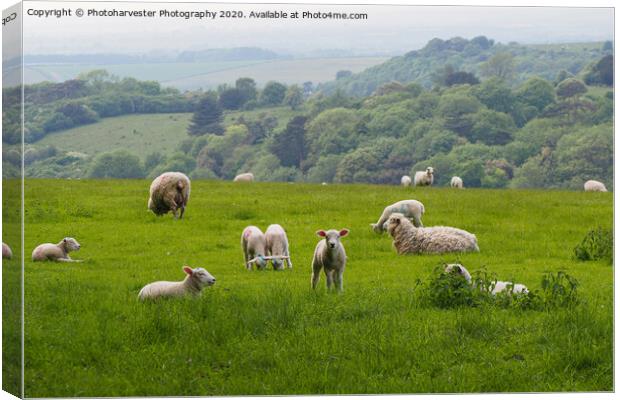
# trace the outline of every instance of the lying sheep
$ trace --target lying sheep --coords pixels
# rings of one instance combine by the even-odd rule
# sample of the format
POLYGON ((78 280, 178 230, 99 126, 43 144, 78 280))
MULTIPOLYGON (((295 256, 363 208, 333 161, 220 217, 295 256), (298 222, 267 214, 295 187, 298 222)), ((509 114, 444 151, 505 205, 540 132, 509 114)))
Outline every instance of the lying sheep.
POLYGON ((391 214, 396 213, 400 213, 411 220, 416 227, 421 227, 423 226, 421 218, 425 211, 424 205, 419 201, 411 199, 412 200, 405 200, 399 201, 384 208, 384 209, 377 223, 372 223, 370 224, 374 232, 381 233, 387 229, 387 222, 391 214))
POLYGON ((312 268, 311 285, 314 290, 319 280, 321 269, 324 269, 326 280, 327 290, 331 288, 333 282, 339 291, 343 291, 343 275, 347 259, 345 250, 339 238, 349 235, 349 229, 343 229, 339 231, 335 230, 330 230, 326 231, 322 230, 316 231, 317 235, 325 239, 319 241, 316 245, 312 262, 312 268))
POLYGON ((80 249, 80 244, 73 238, 67 237, 58 243, 59 244, 45 243, 40 245, 35 248, 32 253, 32 261, 45 261, 50 260, 50 261, 73 262, 81 262, 81 260, 74 260, 69 257, 68 253, 72 251, 76 251, 80 249))
POLYGON ((587 180, 584 185, 584 189, 585 191, 594 192, 607 192, 605 185, 601 182, 594 180, 587 180))
POLYGON ((416 228, 402 213, 395 213, 390 216, 388 223, 388 231, 393 239, 393 245, 398 254, 415 253, 425 253, 438 254, 452 252, 460 252, 479 251, 476 236, 466 231, 457 228, 441 226, 416 228))
POLYGON ((248 226, 243 231, 241 237, 241 244, 244 255, 245 263, 247 269, 252 270, 252 264, 256 264, 258 269, 263 269, 267 266, 266 251, 266 238, 262 231, 257 226, 248 226))
POLYGON ((433 184, 434 176, 434 171, 432 167, 427 167, 425 171, 416 171, 415 175, 414 176, 414 186, 430 186, 433 184))
POLYGON ((190 180, 186 175, 180 172, 165 172, 154 179, 150 187, 150 193, 148 203, 148 208, 154 213, 159 216, 163 215, 172 210, 175 219, 177 217, 177 210, 181 209, 179 219, 182 219, 187 204, 189 199, 190 191, 190 180))
POLYGON ((451 179, 450 186, 453 188, 463 188, 463 182, 461 178, 457 176, 453 176, 451 179))
POLYGON ((407 175, 405 175, 401 177, 401 184, 403 187, 407 187, 411 186, 412 181, 410 177, 407 175))
MULTIPOLYGON (((506 291, 511 287, 510 294, 525 294, 530 293, 528 289, 525 285, 517 283, 516 285, 511 282, 503 281, 495 281, 493 286, 487 289, 491 294, 495 295, 498 293, 506 291)), ((445 272, 449 273, 451 272, 456 273, 464 277, 467 281, 467 282, 471 283, 471 275, 463 265, 459 264, 446 264, 445 267, 445 272)))
POLYGON ((250 182, 254 181, 254 177, 253 173, 245 173, 235 176, 235 178, 233 180, 233 182, 250 182))
POLYGON ((6 243, 2 242, 2 258, 5 259, 11 259, 12 257, 12 251, 10 248, 6 243))
POLYGON ((272 224, 267 229, 265 233, 266 245, 266 254, 273 257, 282 256, 289 257, 287 258, 272 258, 273 269, 280 270, 284 268, 284 261, 289 269, 293 267, 292 262, 290 259, 288 238, 284 229, 278 224, 272 224))
POLYGON ((184 266, 183 270, 187 275, 184 280, 179 282, 159 281, 148 284, 141 289, 138 296, 139 300, 154 299, 161 297, 181 297, 187 295, 200 295, 202 289, 206 286, 214 285, 216 280, 209 272, 202 268, 193 269, 188 266, 184 266))

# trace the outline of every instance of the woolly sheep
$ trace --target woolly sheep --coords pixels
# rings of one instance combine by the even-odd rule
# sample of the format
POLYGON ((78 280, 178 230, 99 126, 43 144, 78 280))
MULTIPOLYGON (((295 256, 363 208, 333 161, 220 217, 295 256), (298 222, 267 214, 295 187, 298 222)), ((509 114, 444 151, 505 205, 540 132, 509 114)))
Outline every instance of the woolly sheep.
POLYGON ((343 290, 343 275, 347 259, 345 250, 339 238, 349 235, 349 229, 342 229, 339 231, 333 229, 328 231, 320 230, 315 233, 325 239, 319 241, 315 248, 312 263, 311 287, 315 289, 319 281, 321 269, 324 269, 326 280, 327 290, 331 289, 332 283, 335 283, 336 288, 339 292, 343 290))
POLYGON ((411 186, 412 181, 410 177, 407 175, 405 175, 401 177, 401 184, 403 187, 407 187, 411 186))
POLYGON ((398 254, 415 253, 429 253, 438 254, 452 252, 460 252, 479 251, 476 236, 466 231, 457 228, 441 226, 416 228, 402 213, 395 213, 390 216, 388 223, 388 231, 393 239, 393 245, 398 254))
MULTIPOLYGON (((495 295, 496 294, 508 290, 509 286, 512 286, 511 294, 518 294, 520 293, 525 294, 530 293, 528 289, 525 285, 517 283, 513 284, 512 282, 502 281, 496 281, 492 289, 491 290, 491 294, 495 295)), ((464 277, 467 281, 471 283, 471 275, 463 265, 459 264, 446 264, 445 267, 445 272, 453 272, 459 274, 464 277)))
POLYGON ((6 243, 2 242, 2 258, 7 259, 11 259, 12 257, 12 251, 8 245, 6 243))
POLYGON ((245 173, 235 176, 235 178, 233 180, 233 182, 250 182, 254 181, 254 177, 253 173, 245 173))
POLYGON ((81 260, 74 260, 69 257, 68 253, 72 251, 76 251, 80 249, 80 245, 74 238, 66 237, 59 242, 58 244, 46 243, 40 245, 35 248, 32 253, 32 261, 44 261, 48 260, 52 261, 71 262, 81 262, 81 260))
POLYGON ((463 188, 463 182, 461 178, 457 176, 453 176, 451 179, 450 186, 453 188, 463 188))
POLYGON ((182 219, 190 196, 190 180, 186 175, 180 172, 165 172, 153 180, 150 189, 150 193, 148 203, 148 208, 157 215, 160 216, 172 211, 174 218, 177 218, 177 210, 181 209, 179 219, 182 219))
POLYGON ((434 169, 431 167, 427 167, 425 171, 416 171, 415 175, 414 176, 414 186, 430 186, 433 184, 434 176, 434 169))
POLYGON ((584 189, 585 191, 594 192, 607 192, 605 185, 601 182, 594 180, 587 180, 584 185, 584 189))
POLYGON ((399 201, 384 208, 384 209, 377 223, 372 223, 370 224, 374 232, 381 233, 387 229, 387 222, 391 214, 396 213, 401 213, 411 220, 416 227, 421 227, 423 226, 421 218, 425 211, 424 205, 419 201, 411 199, 412 200, 405 200, 399 201))
POLYGON ((247 226, 243 231, 241 237, 241 244, 244 255, 245 263, 247 269, 252 270, 252 264, 256 264, 258 269, 265 269, 267 262, 265 258, 266 254, 266 238, 262 231, 257 226, 247 226))
POLYGON ((183 270, 186 274, 184 280, 179 282, 161 281, 150 283, 143 287, 139 293, 138 298, 143 301, 147 299, 155 299, 161 297, 180 297, 186 295, 199 295, 204 287, 214 285, 216 280, 209 272, 202 268, 193 269, 188 266, 184 266, 183 270))
POLYGON ((273 257, 282 256, 289 257, 289 258, 275 258, 271 259, 274 269, 279 270, 284 269, 284 261, 289 269, 293 267, 289 252, 289 245, 287 236, 285 230, 278 224, 273 224, 269 226, 265 232, 266 246, 266 254, 273 257))

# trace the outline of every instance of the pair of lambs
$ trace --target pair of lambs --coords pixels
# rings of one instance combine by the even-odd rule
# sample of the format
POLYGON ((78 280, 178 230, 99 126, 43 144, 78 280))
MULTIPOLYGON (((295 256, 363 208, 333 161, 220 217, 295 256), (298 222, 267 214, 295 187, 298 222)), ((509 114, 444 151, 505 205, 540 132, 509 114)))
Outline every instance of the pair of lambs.
MULTIPOLYGON (((495 281, 491 287, 485 288, 479 288, 482 290, 486 290, 495 295, 501 292, 509 290, 509 294, 525 294, 530 293, 528 289, 525 285, 518 283, 514 283, 507 281, 495 281)), ((464 266, 460 264, 446 264, 444 271, 447 273, 454 273, 460 275, 470 284, 472 284, 472 279, 470 274, 464 266)), ((474 282, 473 287, 477 286, 474 282)))
POLYGON ((288 239, 285 230, 278 224, 273 224, 269 226, 264 234, 257 226, 249 226, 244 229, 241 236, 241 245, 244 255, 245 265, 248 270, 252 270, 252 264, 256 265, 258 269, 263 269, 266 267, 268 260, 271 260, 274 270, 283 270, 285 261, 288 268, 293 267, 290 257, 288 239))
MULTIPOLYGON (((416 171, 413 182, 414 186, 430 186, 433 184, 434 176, 434 171, 432 167, 427 167, 426 171, 416 171)), ((401 177, 401 185, 405 187, 411 186, 412 180, 410 176, 406 175, 401 177)))

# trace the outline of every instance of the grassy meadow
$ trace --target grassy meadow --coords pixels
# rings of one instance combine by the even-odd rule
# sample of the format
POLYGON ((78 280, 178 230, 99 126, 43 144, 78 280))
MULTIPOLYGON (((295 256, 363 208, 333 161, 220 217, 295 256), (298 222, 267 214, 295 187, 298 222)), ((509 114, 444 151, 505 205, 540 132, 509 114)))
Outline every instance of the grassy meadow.
MULTIPOLYGON (((416 189, 373 185, 235 184, 227 182, 195 181, 184 220, 155 216, 146 210, 149 182, 145 180, 26 180, 25 287, 25 396, 30 397, 185 395, 236 395, 459 392, 613 391, 613 268, 603 261, 578 262, 572 258, 573 249, 593 226, 612 227, 613 197, 611 193, 431 188, 416 189), (579 305, 545 311, 508 309, 491 306, 439 309, 421 301, 419 280, 425 281, 437 264, 459 260, 472 272, 483 267, 505 280, 514 280, 540 291, 542 274, 562 270, 579 279, 579 305), (477 234, 480 254, 397 256, 388 236, 373 234, 368 223, 375 222, 386 204, 412 197, 425 203, 424 224, 457 226, 477 234), (240 234, 245 226, 253 224, 264 230, 271 223, 280 223, 288 232, 294 269, 283 271, 246 271, 240 246, 240 234), (348 254, 343 294, 326 293, 324 275, 316 291, 310 290, 310 261, 318 239, 315 230, 347 227, 352 232, 342 240, 348 254), (155 280, 182 280, 181 266, 204 267, 218 279, 201 297, 142 303, 136 301, 139 288, 155 280), (83 248, 71 256, 84 263, 32 263, 28 256, 38 243, 59 241, 63 236, 75 236, 83 248)), ((19 268, 12 260, 4 268, 19 268)))

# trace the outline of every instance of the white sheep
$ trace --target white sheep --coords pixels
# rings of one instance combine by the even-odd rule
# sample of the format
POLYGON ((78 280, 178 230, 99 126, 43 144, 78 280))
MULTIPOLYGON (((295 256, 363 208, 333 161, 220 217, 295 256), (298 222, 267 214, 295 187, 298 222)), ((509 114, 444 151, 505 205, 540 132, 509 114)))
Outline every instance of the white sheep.
POLYGON ((177 217, 177 210, 181 209, 179 218, 182 219, 190 196, 190 180, 186 175, 180 172, 165 172, 153 180, 150 189, 148 204, 148 208, 154 213, 159 216, 163 215, 172 210, 175 219, 177 217))
POLYGON ((254 181, 254 177, 253 173, 243 173, 234 177, 233 182, 250 182, 254 181))
POLYGON ((594 180, 589 180, 585 182, 584 186, 584 190, 590 192, 607 192, 605 185, 601 182, 594 180))
POLYGON ((155 299, 161 297, 181 297, 187 295, 199 295, 204 287, 214 285, 216 280, 209 272, 202 268, 193 269, 188 266, 184 266, 183 271, 187 274, 183 281, 176 282, 164 281, 159 281, 148 284, 141 289, 139 293, 138 298, 143 301, 147 299, 155 299))
POLYGON ((315 233, 325 239, 319 241, 315 248, 312 263, 311 287, 315 289, 320 277, 321 268, 323 269, 326 277, 326 282, 328 291, 334 282, 337 290, 343 291, 343 275, 347 259, 345 250, 339 238, 349 235, 349 229, 342 229, 339 231, 333 229, 328 231, 320 230, 315 233))
POLYGON ((457 228, 441 226, 416 228, 402 213, 393 213, 388 220, 388 231, 393 239, 393 245, 398 254, 415 253, 442 254, 440 253, 479 251, 476 236, 466 231, 457 228))
POLYGON ((411 186, 412 181, 410 177, 407 175, 405 175, 401 177, 401 184, 403 187, 407 187, 411 186))
POLYGON ((262 231, 257 226, 247 226, 243 231, 241 237, 241 244, 244 255, 245 265, 248 270, 252 270, 252 264, 256 264, 258 269, 263 269, 267 266, 266 251, 266 238, 262 231))
POLYGON ((421 218, 425 211, 424 205, 420 202, 416 200, 411 199, 409 200, 402 200, 385 207, 377 223, 371 223, 370 225, 375 233, 381 233, 387 229, 387 222, 391 214, 396 213, 400 213, 411 220, 416 227, 421 227, 423 226, 421 218))
POLYGON ((288 238, 284 229, 278 224, 271 224, 265 232, 266 246, 266 252, 267 256, 275 257, 282 256, 289 257, 287 258, 272 258, 272 264, 275 270, 280 270, 284 268, 284 261, 289 269, 293 267, 292 262, 290 259, 288 238))
MULTIPOLYGON (((486 288, 486 290, 490 290, 491 294, 495 295, 501 292, 507 291, 511 286, 510 294, 525 294, 529 293, 528 288, 524 285, 519 283, 513 284, 512 282, 504 281, 495 281, 492 287, 486 288)), ((452 272, 456 273, 462 276, 471 284, 471 275, 463 265, 459 264, 446 264, 445 267, 445 272, 449 273, 452 272)))
POLYGON ((457 176, 454 176, 451 178, 450 185, 453 188, 463 188, 463 182, 461 178, 457 176))
POLYGON ((2 258, 5 259, 11 259, 12 257, 12 251, 10 248, 6 243, 2 242, 2 258))
POLYGON ((431 167, 427 167, 425 171, 416 171, 414 177, 414 186, 430 186, 433 184, 434 176, 434 169, 431 167))
POLYGON ((50 260, 50 261, 73 262, 81 262, 81 260, 74 260, 69 257, 68 253, 72 251, 76 251, 80 249, 80 245, 74 238, 66 237, 57 244, 45 243, 38 246, 32 251, 32 261, 45 261, 50 260))

